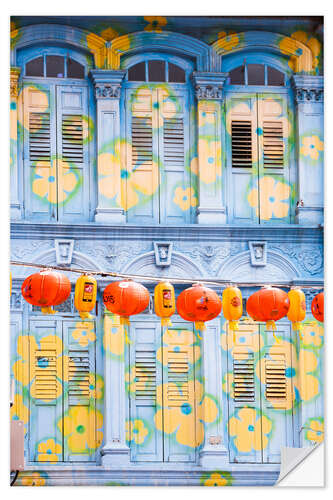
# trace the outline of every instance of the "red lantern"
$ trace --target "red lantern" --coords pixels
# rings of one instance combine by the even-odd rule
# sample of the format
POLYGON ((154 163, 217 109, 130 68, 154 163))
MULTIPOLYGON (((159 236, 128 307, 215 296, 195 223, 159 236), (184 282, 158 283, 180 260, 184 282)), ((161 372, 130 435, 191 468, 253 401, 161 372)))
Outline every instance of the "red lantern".
POLYGON ((320 322, 324 322, 324 294, 325 293, 321 292, 314 297, 311 304, 311 308, 312 314, 316 320, 320 322))
POLYGON ((196 284, 180 293, 177 300, 177 310, 180 316, 187 321, 195 322, 195 327, 199 330, 203 331, 205 327, 204 322, 211 320, 218 316, 222 309, 222 303, 218 295, 212 290, 200 284, 196 284))
POLYGON ((266 329, 274 332, 276 329, 275 321, 276 321, 284 317, 288 312, 290 304, 288 294, 279 288, 270 287, 266 287, 254 293, 248 298, 246 306, 247 313, 253 320, 266 322, 266 329))
POLYGON ((53 314, 57 311, 52 310, 50 306, 55 306, 61 304, 69 297, 71 290, 71 283, 67 276, 62 273, 51 270, 45 270, 27 277, 23 283, 21 289, 24 299, 29 303, 36 306, 40 306, 43 314, 53 314))
POLYGON ((142 284, 129 280, 123 280, 125 281, 114 282, 108 285, 105 289, 103 295, 103 301, 107 309, 113 313, 119 315, 121 320, 121 324, 129 325, 129 316, 141 313, 146 309, 149 303, 149 292, 142 284))

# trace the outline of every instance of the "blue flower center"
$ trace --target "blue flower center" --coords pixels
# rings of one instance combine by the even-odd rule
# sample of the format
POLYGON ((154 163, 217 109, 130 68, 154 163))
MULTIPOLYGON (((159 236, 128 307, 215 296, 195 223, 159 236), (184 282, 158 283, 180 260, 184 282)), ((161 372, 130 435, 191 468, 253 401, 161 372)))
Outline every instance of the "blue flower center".
POLYGON ((112 327, 111 332, 113 334, 117 334, 118 332, 118 328, 116 327, 112 327))
POLYGON ((213 157, 209 157, 207 161, 208 161, 209 164, 212 164, 214 162, 214 158, 213 157))
POLYGON ((301 48, 298 48, 296 51, 296 55, 302 55, 303 52, 301 48))
POLYGON ((90 390, 93 390, 94 389, 94 385, 91 384, 89 387, 90 390))
POLYGON ((134 434, 136 434, 140 431, 136 428, 134 428, 133 431, 134 434))
POLYGON ((185 194, 183 197, 183 201, 187 201, 188 198, 185 194))
POLYGON ((242 343, 244 343, 246 339, 245 338, 244 336, 243 336, 239 338, 239 341, 242 343))
POLYGON ((275 197, 271 196, 270 195, 269 200, 272 204, 273 203, 275 202, 275 197))
POLYGON ((121 178, 124 179, 125 179, 129 177, 129 172, 125 170, 122 169, 121 172, 121 178))
POLYGON ((296 372, 294 368, 290 367, 288 367, 285 371, 285 376, 289 378, 291 378, 295 376, 296 372))
POLYGON ((87 332, 83 330, 82 332, 82 336, 86 336, 87 334, 87 332))
POLYGON ((202 112, 202 116, 205 117, 206 116, 206 112, 202 112))
POLYGON ((263 133, 263 132, 262 128, 258 127, 256 130, 257 135, 261 136, 263 133))
POLYGON ((311 336, 315 336, 315 332, 313 331, 311 331, 310 334, 311 336))
POLYGON ((49 362, 48 359, 44 358, 40 358, 37 363, 39 368, 44 368, 48 367, 49 362))
POLYGON ((46 453, 48 454, 52 454, 52 450, 50 449, 48 449, 46 453))
POLYGON ((317 431, 317 435, 319 436, 323 433, 321 431, 317 431))
POLYGON ((186 415, 189 415, 192 411, 192 407, 188 403, 184 403, 181 407, 181 412, 186 415))
POLYGON ((76 431, 81 434, 84 433, 85 429, 86 428, 82 425, 80 425, 76 427, 76 431))
POLYGON ((312 143, 310 146, 311 150, 312 149, 315 147, 312 143))
POLYGON ((254 431, 254 426, 253 425, 249 425, 248 428, 249 431, 252 432, 254 431))
POLYGON ((48 177, 48 182, 54 182, 55 181, 55 177, 51 175, 51 176, 48 177))
POLYGON ((180 347, 179 346, 175 346, 174 348, 174 352, 179 352, 180 351, 180 347))

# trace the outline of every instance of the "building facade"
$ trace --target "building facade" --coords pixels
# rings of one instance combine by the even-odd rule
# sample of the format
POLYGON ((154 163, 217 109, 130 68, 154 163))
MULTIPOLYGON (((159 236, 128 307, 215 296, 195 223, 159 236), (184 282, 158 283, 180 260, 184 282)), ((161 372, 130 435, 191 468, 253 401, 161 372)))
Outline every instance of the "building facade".
MULTIPOLYGON (((202 338, 191 324, 174 315, 170 329, 162 328, 151 303, 144 313, 133 317, 127 340, 117 318, 105 310, 101 294, 110 280, 102 276, 98 279, 98 299, 93 320, 81 320, 73 304, 73 295, 51 315, 45 315, 22 300, 21 283, 34 269, 12 265, 13 281, 11 300, 11 378, 15 389, 11 417, 25 422, 25 468, 16 485, 273 485, 279 475, 281 447, 307 447, 323 440, 323 326, 311 316, 311 301, 323 282, 323 118, 322 18, 120 17, 25 17, 12 18, 10 87, 11 105, 11 258, 15 261, 151 276, 191 279, 221 279, 244 284, 242 292, 245 299, 263 283, 306 287, 307 316, 300 339, 287 319, 278 322, 277 338, 244 315, 234 337, 222 316, 209 323, 202 338), (271 393, 267 380, 274 378, 276 392, 271 393)), ((68 272, 73 286, 78 275, 68 272)), ((154 282, 146 284, 153 296, 154 282)), ((187 286, 176 285, 177 294, 187 286)))

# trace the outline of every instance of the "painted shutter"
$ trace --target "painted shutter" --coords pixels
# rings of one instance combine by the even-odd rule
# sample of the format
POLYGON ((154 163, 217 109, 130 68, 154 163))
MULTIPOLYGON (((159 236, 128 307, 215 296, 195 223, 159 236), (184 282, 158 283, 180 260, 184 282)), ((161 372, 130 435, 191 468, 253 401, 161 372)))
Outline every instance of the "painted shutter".
POLYGON ((95 460, 95 451, 99 444, 96 435, 96 401, 94 389, 96 382, 95 360, 96 356, 96 341, 91 341, 91 336, 87 332, 95 332, 95 323, 91 321, 68 321, 63 322, 66 362, 65 378, 67 382, 67 390, 64 395, 64 417, 63 422, 64 444, 64 455, 65 461, 76 462, 86 462, 95 460))
POLYGON ((184 191, 191 187, 190 177, 188 173, 185 169, 185 151, 188 151, 189 145, 189 126, 187 113, 184 111, 188 109, 188 95, 186 91, 180 92, 168 92, 159 88, 158 93, 158 98, 160 114, 159 143, 161 170, 161 193, 160 197, 161 217, 161 222, 167 224, 190 223, 191 206, 186 210, 182 210, 174 201, 176 188, 180 188, 184 191))
POLYGON ((260 371, 261 387, 262 411, 273 423, 272 431, 267 446, 263 450, 263 462, 274 463, 280 463, 280 451, 282 446, 294 447, 293 434, 293 403, 292 378, 285 375, 293 370, 292 347, 290 340, 290 324, 283 325, 278 323, 276 335, 281 340, 280 344, 275 342, 271 332, 266 332, 263 324, 260 328, 263 345, 261 351, 260 371))
POLYGON ((128 148, 126 160, 127 164, 128 176, 122 181, 126 183, 126 195, 127 199, 126 204, 128 212, 128 222, 143 223, 155 223, 159 222, 159 176, 158 153, 158 119, 157 98, 157 91, 146 88, 142 88, 135 91, 127 91, 127 109, 129 109, 129 114, 127 122, 127 138, 132 147, 128 148))
POLYGON ((63 372, 62 361, 58 362, 62 354, 61 329, 61 322, 54 320, 41 320, 30 320, 29 325, 30 343, 30 359, 29 366, 31 383, 30 388, 30 397, 29 446, 29 457, 31 461, 54 461, 63 460, 62 452, 58 455, 54 453, 54 446, 50 446, 50 453, 46 444, 53 440, 59 445, 62 441, 62 435, 57 426, 57 422, 62 416, 62 401, 63 391, 62 386, 63 372))
POLYGON ((228 196, 229 216, 231 220, 236 223, 241 223, 258 222, 258 215, 255 208, 250 205, 248 200, 248 196, 257 186, 257 171, 258 166, 256 130, 257 128, 257 119, 256 100, 255 96, 242 97, 230 95, 226 101, 227 133, 228 174, 230 189, 228 189, 228 196))
POLYGON ((90 202, 89 195, 89 161, 88 138, 88 89, 84 86, 57 86, 57 147, 58 169, 58 213, 59 220, 66 221, 88 219, 90 202))
POLYGON ((196 409, 194 389, 195 385, 195 377, 193 364, 194 358, 193 332, 185 327, 178 327, 174 325, 169 331, 170 333, 169 338, 173 337, 174 340, 169 340, 168 345, 163 348, 163 389, 164 425, 164 461, 169 462, 195 462, 196 440, 196 409), (179 435, 177 431, 168 434, 168 429, 178 429, 179 426, 179 435), (182 415, 187 415, 186 424, 181 421, 182 415))
POLYGON ((258 95, 258 130, 261 132, 258 134, 259 168, 260 223, 273 223, 290 222, 290 202, 291 194, 289 184, 289 174, 288 145, 289 123, 287 117, 287 102, 285 96, 277 96, 273 98, 268 98, 263 95, 258 95), (279 206, 281 202, 287 206, 284 212, 279 206), (273 213, 267 208, 273 206, 273 213))
POLYGON ((56 220, 57 214, 57 208, 56 204, 57 196, 57 175, 55 158, 56 150, 56 143, 55 138, 56 124, 54 96, 52 91, 53 87, 38 88, 35 86, 25 84, 23 91, 23 115, 24 137, 24 150, 23 154, 24 160, 25 211, 28 218, 44 221, 56 220))
POLYGON ((235 339, 232 332, 228 332, 228 348, 232 354, 228 359, 228 377, 232 379, 228 381, 228 387, 232 387, 228 395, 229 413, 229 445, 230 461, 240 463, 261 463, 262 459, 262 454, 261 449, 256 449, 253 446, 249 451, 244 451, 242 441, 238 439, 248 431, 244 427, 244 421, 248 419, 248 424, 255 428, 257 419, 260 418, 260 388, 257 386, 255 374, 255 367, 258 360, 259 342, 258 327, 252 325, 240 324, 239 329, 235 334, 235 339))
POLYGON ((161 343, 161 335, 159 323, 146 321, 144 322, 133 321, 131 325, 131 339, 133 339, 130 349, 129 362, 129 373, 134 374, 134 390, 130 392, 130 414, 128 436, 131 452, 131 460, 135 462, 155 462, 163 460, 163 445, 161 432, 157 430, 154 424, 154 416, 157 410, 157 388, 162 382, 161 364, 156 361, 156 353, 161 343))

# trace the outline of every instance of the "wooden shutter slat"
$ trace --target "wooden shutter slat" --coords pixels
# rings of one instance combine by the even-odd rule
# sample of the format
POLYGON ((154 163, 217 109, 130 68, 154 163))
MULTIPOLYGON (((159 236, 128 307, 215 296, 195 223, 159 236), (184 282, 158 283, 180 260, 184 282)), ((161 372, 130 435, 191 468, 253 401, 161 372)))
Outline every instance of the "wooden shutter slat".
POLYGON ((284 163, 284 151, 283 130, 283 126, 281 122, 273 122, 263 121, 263 140, 264 168, 279 168, 283 167, 284 163))
POLYGON ((50 113, 37 113, 29 113, 29 157, 30 161, 50 161, 51 153, 50 119, 50 113))
POLYGON ((62 115, 62 156, 63 160, 70 162, 79 163, 83 163, 83 124, 82 115, 62 115))
POLYGON ((232 167, 241 168, 252 168, 252 125, 251 121, 241 121, 233 120, 231 123, 231 132, 232 154, 232 167))
POLYGON ((90 396, 90 382, 89 378, 90 374, 90 364, 88 351, 83 350, 81 351, 69 351, 69 360, 68 364, 69 376, 68 393, 69 405, 89 406, 90 402, 89 400, 90 396))
POLYGON ((253 353, 249 353, 248 358, 241 354, 235 354, 236 358, 234 358, 233 363, 234 394, 234 400, 240 402, 254 402, 255 400, 254 368, 254 364, 253 353))
POLYGON ((171 119, 165 118, 163 126, 163 135, 164 157, 164 163, 166 167, 174 165, 184 165, 184 122, 183 118, 175 118, 171 119))

